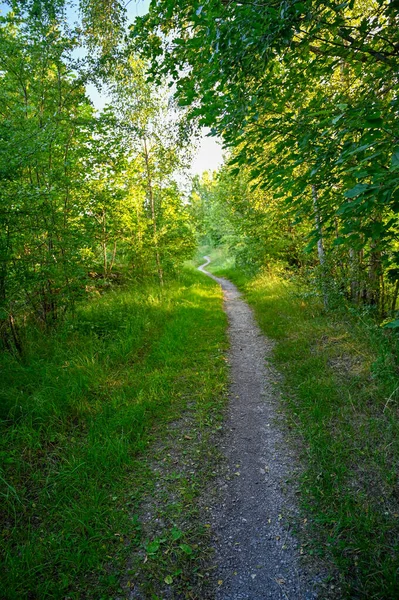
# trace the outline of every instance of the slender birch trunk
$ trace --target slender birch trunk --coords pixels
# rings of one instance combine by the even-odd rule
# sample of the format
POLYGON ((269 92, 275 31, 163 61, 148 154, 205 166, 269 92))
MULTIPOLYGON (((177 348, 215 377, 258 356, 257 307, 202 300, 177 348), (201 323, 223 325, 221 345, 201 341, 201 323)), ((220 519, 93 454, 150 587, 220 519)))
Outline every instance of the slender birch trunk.
POLYGON ((109 267, 109 274, 112 271, 115 261, 117 249, 117 241, 115 240, 114 242, 112 254, 111 261, 109 267))
POLYGON ((147 174, 147 186, 150 203, 152 219, 153 229, 153 236, 157 268, 160 285, 163 286, 163 272, 158 245, 155 203, 153 188, 150 165, 149 164, 149 156, 148 151, 147 140, 144 138, 143 144, 144 148, 144 155, 147 174))
POLYGON ((107 237, 106 224, 106 213, 104 208, 103 207, 102 216, 102 240, 103 262, 103 266, 104 278, 106 278, 108 274, 107 248, 107 242, 106 235, 107 237))
POLYGON ((360 289, 358 277, 359 275, 359 263, 358 256, 354 248, 350 247, 349 250, 349 261, 350 283, 350 294, 351 300, 358 304, 360 299, 360 289))
POLYGON ((318 235, 317 248, 319 261, 321 269, 321 277, 322 279, 321 284, 323 296, 323 300, 325 308, 329 307, 328 306, 328 297, 326 287, 326 283, 325 279, 326 275, 325 270, 325 253, 323 241, 323 235, 321 222, 318 204, 318 196, 317 187, 314 185, 312 185, 312 196, 314 212, 315 223, 316 229, 318 235))
POLYGON ((393 297, 392 299, 391 310, 393 313, 396 309, 396 305, 399 292, 399 280, 397 280, 395 286, 393 297))

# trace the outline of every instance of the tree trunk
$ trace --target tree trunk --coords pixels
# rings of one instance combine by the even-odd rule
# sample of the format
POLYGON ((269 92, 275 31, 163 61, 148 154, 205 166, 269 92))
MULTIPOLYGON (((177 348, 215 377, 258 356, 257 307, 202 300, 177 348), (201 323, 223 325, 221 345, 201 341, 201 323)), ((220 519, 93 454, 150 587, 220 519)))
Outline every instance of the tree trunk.
POLYGON ((312 194, 314 211, 316 230, 318 234, 317 248, 319 261, 321 266, 324 266, 325 262, 325 254, 324 247, 323 243, 322 230, 318 205, 318 195, 316 186, 312 184, 312 194))
POLYGON ((114 242, 112 255, 111 260, 109 267, 109 273, 111 273, 113 267, 115 262, 117 247, 117 241, 115 240, 114 242))
POLYGON ((393 296, 391 308, 391 309, 393 313, 396 309, 396 304, 398 296, 399 290, 399 278, 396 282, 393 296))
POLYGON ((149 162, 149 157, 147 143, 145 137, 143 142, 144 148, 144 153, 147 175, 147 185, 150 204, 151 210, 153 229, 153 236, 157 268, 160 285, 163 286, 163 272, 158 245, 157 232, 156 218, 155 203, 152 180, 150 167, 149 162))
POLYGON ((349 260, 350 292, 350 296, 351 300, 357 304, 359 303, 360 299, 359 271, 359 257, 354 248, 349 248, 349 260))
POLYGON ((106 229, 106 215, 105 210, 103 207, 102 220, 102 240, 103 262, 103 269, 104 279, 106 279, 108 274, 107 250, 106 229))
POLYGON ((370 305, 379 305, 381 292, 380 286, 381 264, 381 252, 375 249, 375 243, 372 243, 372 249, 370 255, 368 275, 367 300, 370 305))
POLYGON ((317 247, 319 261, 321 269, 321 286, 322 290, 324 307, 327 308, 328 306, 328 296, 326 286, 325 259, 325 254, 323 240, 323 236, 318 203, 318 196, 317 187, 314 185, 312 185, 312 196, 313 202, 315 223, 318 236, 317 247))

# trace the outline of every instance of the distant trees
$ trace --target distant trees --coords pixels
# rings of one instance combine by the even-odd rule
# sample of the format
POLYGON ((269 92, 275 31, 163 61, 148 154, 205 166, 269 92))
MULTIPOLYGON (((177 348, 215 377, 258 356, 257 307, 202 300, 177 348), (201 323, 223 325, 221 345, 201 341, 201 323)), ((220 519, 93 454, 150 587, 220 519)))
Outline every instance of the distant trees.
POLYGON ((292 223, 312 222, 312 244, 323 244, 324 273, 335 280, 338 288, 355 302, 374 304, 383 316, 396 308, 399 271, 398 223, 399 201, 399 106, 398 101, 399 27, 398 6, 395 0, 351 0, 347 2, 275 1, 227 2, 220 0, 198 3, 157 0, 152 2, 150 13, 135 26, 134 38, 152 58, 152 76, 156 79, 167 73, 175 80, 179 102, 190 107, 191 115, 224 137, 225 143, 232 148, 233 177, 244 171, 258 188, 265 191, 262 202, 271 207, 277 202, 280 208, 273 214, 290 214, 292 223))
POLYGON ((207 173, 194 181, 191 199, 192 212, 202 239, 214 246, 224 245, 228 247, 235 258, 237 265, 250 272, 255 272, 263 266, 278 263, 287 267, 300 268, 311 262, 312 258, 303 251, 311 228, 309 218, 301 223, 295 223, 289 212, 270 194, 266 191, 254 186, 251 180, 248 169, 243 166, 238 174, 232 173, 232 166, 226 165, 211 175, 207 173))
POLYGON ((122 54, 111 70, 111 55, 104 61, 104 45, 100 47, 98 63, 85 54, 82 30, 67 23, 64 2, 13 2, 14 10, 0 19, 0 336, 4 347, 21 352, 24 344, 19 330, 22 322, 34 318, 47 327, 54 323, 83 296, 90 277, 109 280, 116 265, 123 266, 140 277, 157 273, 160 279, 192 252, 194 235, 175 176, 184 159, 187 143, 180 134, 181 111, 170 111, 164 93, 155 90, 144 80, 142 63, 134 59, 125 60, 122 54), (113 102, 100 115, 96 113, 86 93, 85 84, 90 80, 103 81, 108 87, 113 102), (120 80, 123 66, 125 81, 120 80), (162 135, 166 127, 169 135, 162 135))

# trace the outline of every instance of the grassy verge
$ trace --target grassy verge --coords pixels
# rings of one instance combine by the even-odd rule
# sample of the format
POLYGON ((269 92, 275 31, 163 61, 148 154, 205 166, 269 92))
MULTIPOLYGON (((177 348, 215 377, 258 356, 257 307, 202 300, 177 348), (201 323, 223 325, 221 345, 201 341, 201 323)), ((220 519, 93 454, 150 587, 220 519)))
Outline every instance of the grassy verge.
POLYGON ((284 374, 287 421, 300 443, 305 466, 301 484, 302 510, 301 535, 306 536, 308 553, 323 555, 333 561, 342 576, 340 586, 346 598, 390 599, 399 598, 399 503, 398 470, 399 455, 398 366, 394 359, 397 342, 393 336, 386 335, 375 325, 358 314, 352 315, 347 311, 326 313, 316 298, 297 284, 273 273, 265 273, 252 279, 237 270, 226 268, 220 256, 215 266, 209 268, 218 275, 227 277, 236 283, 254 309, 259 323, 265 333, 276 340, 274 359, 279 370, 284 374))
MULTIPOLYGON (((51 336, 31 331, 24 362, 18 362, 9 355, 1 356, 1 389, 0 494, 2 573, 0 585, 0 597, 9 599, 38 598, 113 598, 121 592, 120 583, 129 558, 135 549, 148 545, 138 517, 138 506, 156 485, 150 463, 165 428, 180 417, 189 404, 196 414, 196 428, 206 427, 208 417, 223 400, 226 369, 223 354, 226 344, 224 315, 221 309, 221 292, 213 282, 192 270, 186 270, 179 281, 168 284, 162 292, 155 285, 109 292, 80 307, 76 316, 51 336)), ((186 559, 191 551, 182 528, 168 537, 177 574, 180 560, 186 559)))

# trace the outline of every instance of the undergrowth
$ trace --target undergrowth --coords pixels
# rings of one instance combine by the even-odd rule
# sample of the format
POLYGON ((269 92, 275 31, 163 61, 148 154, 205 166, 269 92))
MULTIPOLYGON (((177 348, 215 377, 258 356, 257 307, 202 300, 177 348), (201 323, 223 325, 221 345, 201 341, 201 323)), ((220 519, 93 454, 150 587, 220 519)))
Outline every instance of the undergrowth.
POLYGON ((302 516, 302 534, 306 537, 309 553, 321 555, 333 561, 341 575, 340 586, 346 598, 395 599, 399 597, 399 498, 398 477, 399 455, 399 390, 397 354, 399 344, 395 334, 385 332, 369 318, 345 309, 325 311, 320 301, 303 286, 276 272, 265 272, 253 278, 231 267, 218 256, 218 266, 208 268, 218 275, 227 277, 236 283, 255 312, 258 322, 265 333, 276 341, 274 360, 284 379, 285 400, 287 420, 301 446, 305 469, 301 480, 302 516))
MULTIPOLYGON (((221 292, 213 282, 191 270, 186 270, 178 281, 167 284, 162 291, 156 284, 110 291, 79 307, 77 313, 51 334, 31 329, 27 333, 25 356, 21 362, 6 352, 0 359, 1 378, 0 501, 2 572, 0 583, 0 597, 11 600, 57 598, 114 598, 119 592, 128 559, 133 550, 146 544, 137 515, 143 495, 150 493, 155 481, 148 466, 154 440, 159 438, 167 424, 180 417, 188 403, 198 406, 199 412, 206 410, 211 396, 216 403, 224 390, 226 366, 221 354, 225 346, 225 321, 221 308, 221 292)), ((189 550, 182 531, 176 549, 184 557, 189 550)))

